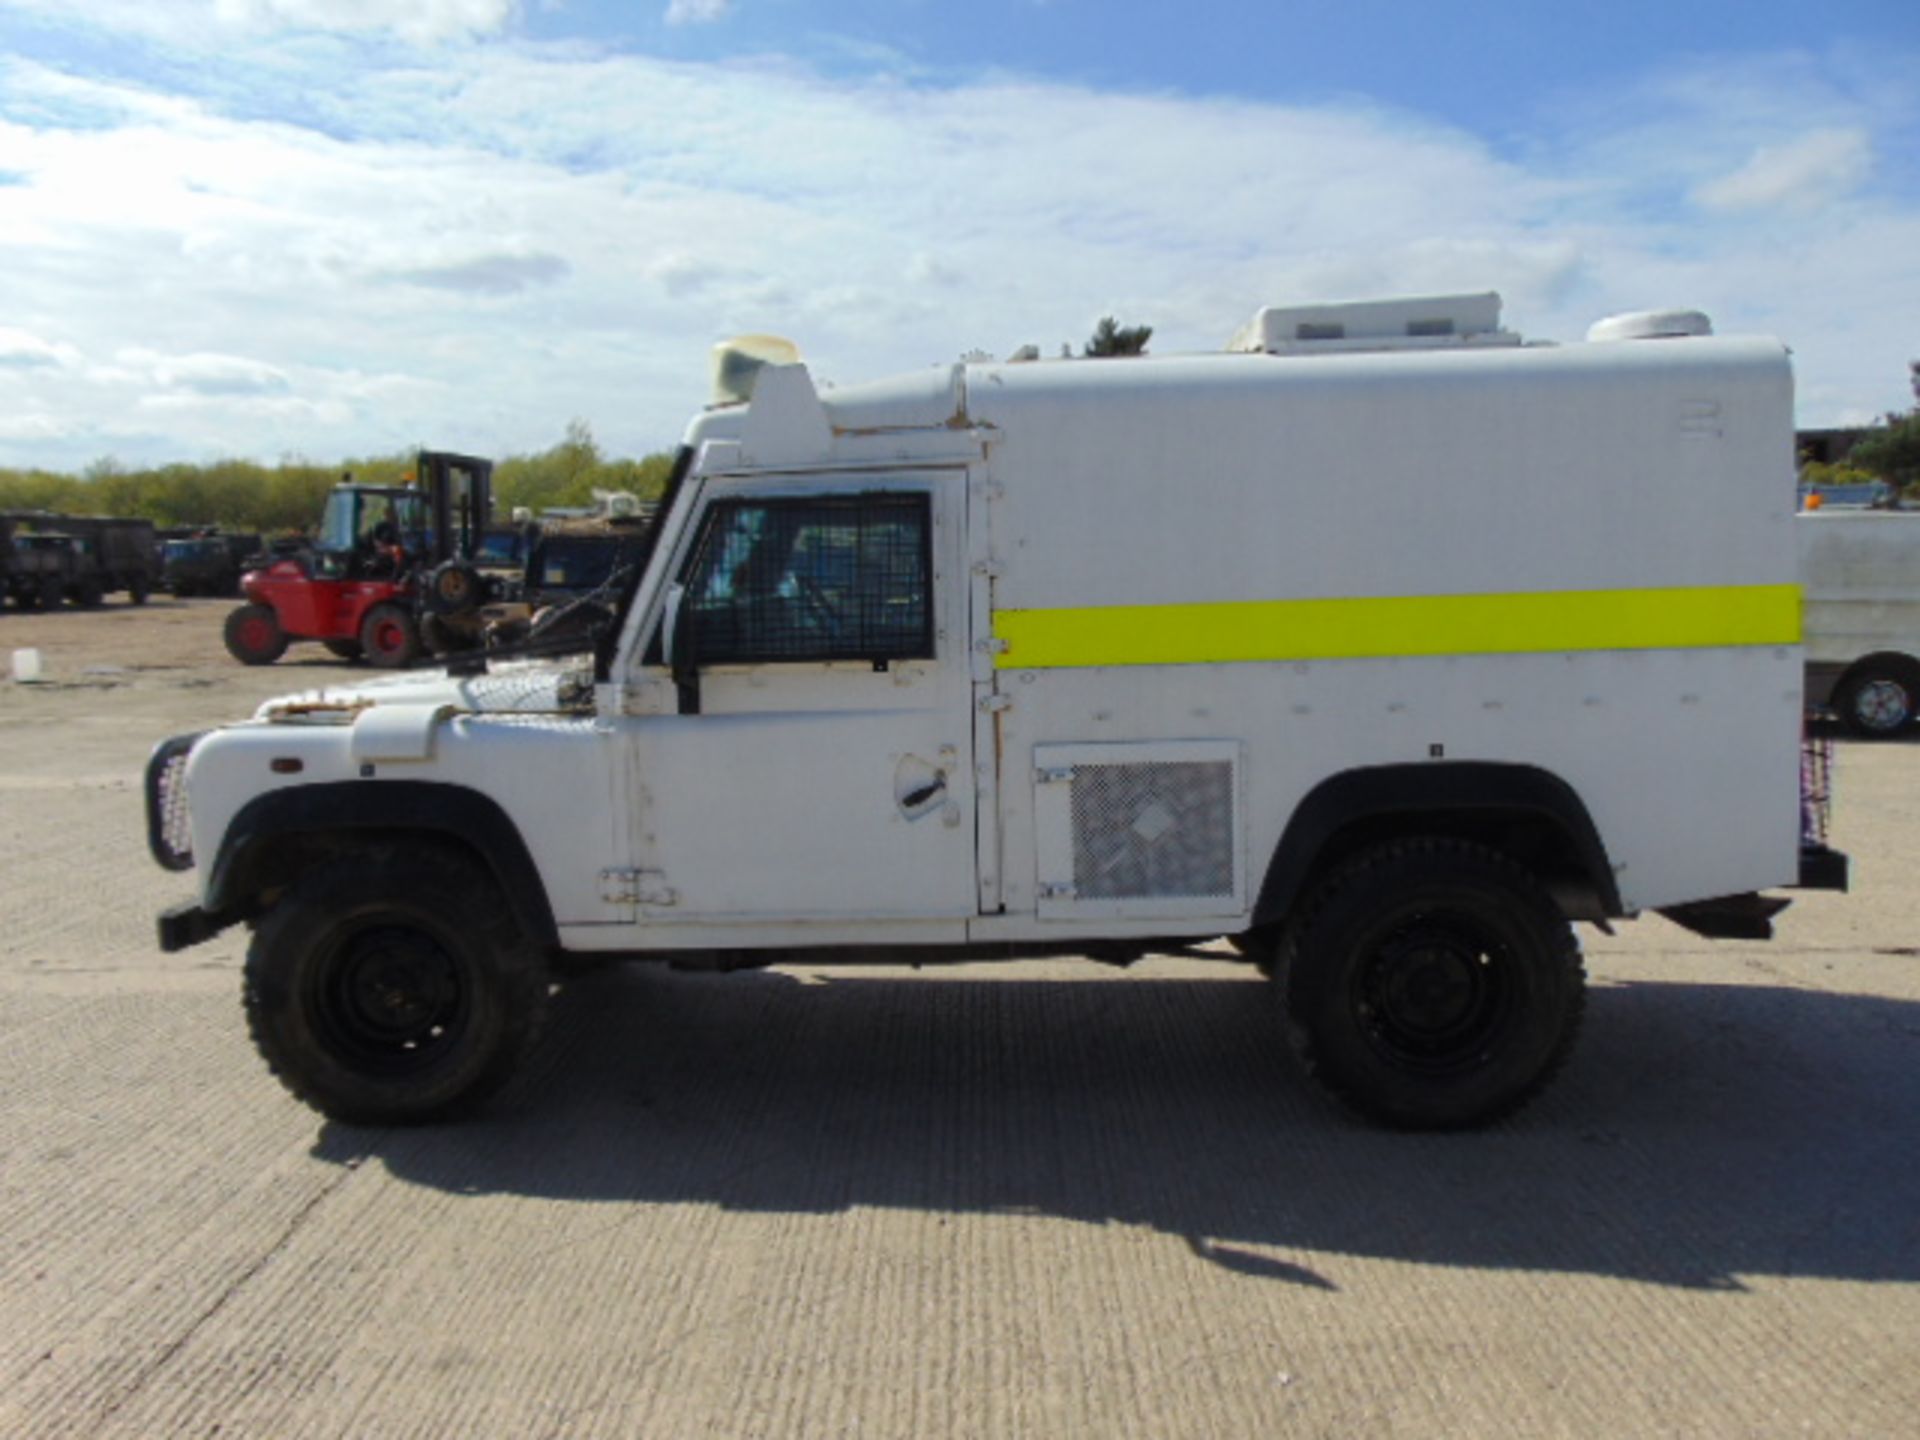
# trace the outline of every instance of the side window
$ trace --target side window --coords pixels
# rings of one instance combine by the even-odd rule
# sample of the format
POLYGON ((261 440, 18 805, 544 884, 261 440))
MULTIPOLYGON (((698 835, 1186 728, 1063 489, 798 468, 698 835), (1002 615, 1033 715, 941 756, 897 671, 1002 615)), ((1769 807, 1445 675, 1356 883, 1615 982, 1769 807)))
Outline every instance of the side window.
POLYGON ((890 661, 933 657, 929 497, 922 493, 864 495, 719 502, 708 513, 686 576, 681 621, 696 664, 845 660, 890 661))

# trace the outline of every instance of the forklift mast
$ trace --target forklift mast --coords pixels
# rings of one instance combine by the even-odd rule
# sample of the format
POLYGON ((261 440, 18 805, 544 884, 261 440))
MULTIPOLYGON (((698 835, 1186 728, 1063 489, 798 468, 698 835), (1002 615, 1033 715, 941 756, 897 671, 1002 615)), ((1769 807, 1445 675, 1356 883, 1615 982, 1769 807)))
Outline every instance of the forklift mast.
POLYGON ((430 519, 431 564, 439 564, 451 559, 470 561, 479 549, 481 537, 491 515, 491 461, 450 452, 424 451, 418 453, 415 470, 416 480, 426 493, 430 519))

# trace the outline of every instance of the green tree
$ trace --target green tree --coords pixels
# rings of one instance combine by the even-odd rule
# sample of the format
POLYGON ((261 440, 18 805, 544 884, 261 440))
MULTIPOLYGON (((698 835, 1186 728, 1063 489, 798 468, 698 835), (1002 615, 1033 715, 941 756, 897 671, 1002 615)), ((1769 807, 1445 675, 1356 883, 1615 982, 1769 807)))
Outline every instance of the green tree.
POLYGON ((1113 316, 1106 316, 1099 321, 1091 338, 1083 348, 1083 355, 1090 357, 1111 357, 1141 355, 1145 353, 1147 344, 1153 332, 1152 326, 1121 327, 1113 316))
POLYGON ((1889 414, 1886 426, 1855 445, 1847 456, 1847 465, 1874 474, 1905 493, 1920 487, 1920 360, 1910 363, 1910 379, 1916 401, 1914 409, 1904 415, 1889 414))

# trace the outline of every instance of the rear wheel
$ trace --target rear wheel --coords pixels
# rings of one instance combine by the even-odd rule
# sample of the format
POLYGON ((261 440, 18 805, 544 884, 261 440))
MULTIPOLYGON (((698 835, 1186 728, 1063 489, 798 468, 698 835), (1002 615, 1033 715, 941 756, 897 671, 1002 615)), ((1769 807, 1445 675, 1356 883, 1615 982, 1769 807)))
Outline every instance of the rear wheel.
POLYGON ((1864 738, 1892 738, 1910 727, 1920 712, 1920 668, 1889 661, 1869 661, 1847 676, 1835 694, 1833 705, 1844 725, 1853 733, 1864 738))
POLYGON ((273 663, 286 652, 288 640, 271 607, 259 604, 249 604, 238 607, 227 616, 224 628, 224 640, 229 653, 243 664, 253 666, 273 663))
POLYGON ((470 1108, 503 1085, 534 1041, 544 1018, 549 986, 539 950, 520 933, 498 888, 480 868, 451 854, 380 849, 307 870, 259 923, 245 963, 245 1008, 254 1042, 273 1071, 295 1096, 333 1119, 358 1124, 406 1124, 445 1119, 470 1108))
POLYGON ((1277 981, 1284 995, 1290 1039, 1309 1073, 1335 1097, 1371 1120, 1408 1130, 1461 1128, 1491 1122, 1524 1105, 1550 1081, 1570 1051, 1583 1009, 1585 973, 1568 923, 1530 875, 1498 852, 1462 841, 1434 838, 1396 842, 1363 855, 1343 867, 1313 898, 1280 951, 1277 981))
POLYGON ((422 647, 417 623, 409 610, 395 603, 380 603, 368 610, 361 626, 359 640, 367 659, 376 666, 383 668, 405 668, 420 655, 422 647))

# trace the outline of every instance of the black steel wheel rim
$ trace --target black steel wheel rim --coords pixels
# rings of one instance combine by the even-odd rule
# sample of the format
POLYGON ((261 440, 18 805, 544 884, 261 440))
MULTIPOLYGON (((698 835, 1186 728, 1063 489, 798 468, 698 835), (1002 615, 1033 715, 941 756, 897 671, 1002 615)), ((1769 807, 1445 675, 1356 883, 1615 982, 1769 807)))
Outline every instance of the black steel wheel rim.
POLYGON ((1512 944, 1498 928, 1471 914, 1455 910, 1425 910, 1392 921, 1369 942, 1354 973, 1351 999, 1356 1019, 1371 1049, 1396 1068, 1434 1078, 1463 1075, 1480 1068, 1494 1055, 1511 1024, 1519 1004, 1519 963, 1512 944))
POLYGON ((422 929, 397 925, 363 928, 333 946, 317 968, 312 996, 316 1027, 324 1043, 340 1059, 362 1073, 386 1076, 410 1075, 432 1068, 457 1047, 471 1016, 471 978, 463 961, 422 929))

